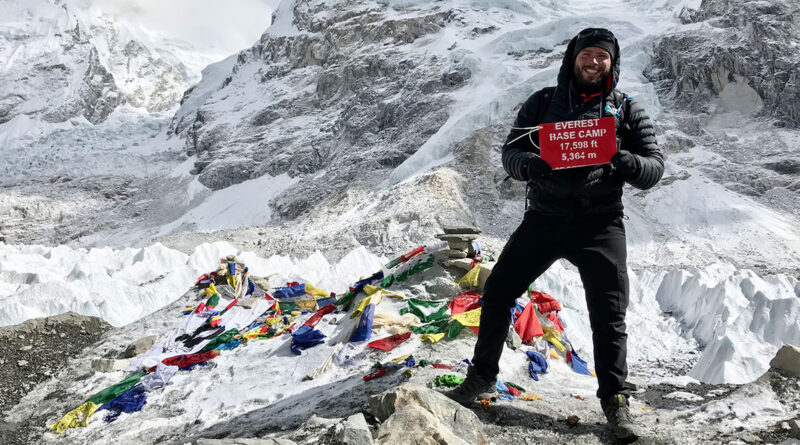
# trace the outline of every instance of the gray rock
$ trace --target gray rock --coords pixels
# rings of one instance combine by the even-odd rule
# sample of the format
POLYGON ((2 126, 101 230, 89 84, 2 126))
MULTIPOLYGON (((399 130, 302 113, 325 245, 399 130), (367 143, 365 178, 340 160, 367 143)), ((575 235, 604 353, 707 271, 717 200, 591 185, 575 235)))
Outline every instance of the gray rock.
POLYGON ((446 234, 482 234, 480 228, 471 226, 443 226, 442 229, 446 234))
POLYGON ((143 353, 150 349, 155 343, 158 337, 156 336, 147 336, 135 341, 128 346, 124 352, 123 355, 124 358, 131 358, 143 353))
POLYGON ((453 267, 457 268, 466 272, 471 269, 471 265, 472 261, 471 259, 452 259, 454 260, 449 260, 445 262, 445 267, 453 267))
POLYGON ((513 326, 509 326, 509 333, 506 340, 506 344, 510 349, 515 350, 522 346, 522 341, 518 333, 514 330, 513 326))
POLYGON ((488 444, 488 440, 483 430, 483 425, 473 412, 435 391, 415 384, 407 384, 391 389, 381 394, 370 397, 369 404, 371 412, 383 422, 377 433, 376 444, 413 444, 430 443, 455 445, 468 444, 488 444))
POLYGON ((443 251, 443 252, 447 257, 455 259, 462 259, 467 257, 467 252, 463 250, 451 249, 447 249, 443 251))
POLYGON ((800 439, 800 419, 795 419, 788 422, 790 429, 790 437, 794 438, 795 439, 800 439))
POLYGON ((294 445, 297 444, 293 441, 286 439, 276 438, 278 439, 266 438, 225 438, 221 439, 198 439, 195 445, 294 445))
POLYGON ((130 361, 126 359, 109 359, 99 358, 92 360, 91 365, 92 369, 102 372, 111 372, 123 370, 127 369, 130 365, 130 361))
POLYGON ((793 345, 785 344, 787 345, 782 346, 770 363, 770 367, 779 369, 795 376, 800 376, 800 348, 793 345))
POLYGON ((444 277, 437 277, 423 283, 426 289, 426 292, 434 299, 452 299, 461 293, 460 286, 451 279, 444 277))
POLYGON ((349 445, 372 445, 373 441, 372 434, 362 412, 349 416, 344 425, 344 427, 341 438, 343 443, 349 445))

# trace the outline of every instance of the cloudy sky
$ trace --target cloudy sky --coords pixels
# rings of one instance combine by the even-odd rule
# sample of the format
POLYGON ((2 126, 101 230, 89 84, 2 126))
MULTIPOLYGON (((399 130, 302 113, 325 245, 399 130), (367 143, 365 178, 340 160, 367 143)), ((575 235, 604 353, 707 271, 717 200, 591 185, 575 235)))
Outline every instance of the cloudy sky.
POLYGON ((251 46, 269 26, 272 12, 281 0, 76 0, 79 4, 98 10, 119 20, 165 36, 190 42, 197 48, 208 48, 208 54, 222 56, 234 53, 251 46))

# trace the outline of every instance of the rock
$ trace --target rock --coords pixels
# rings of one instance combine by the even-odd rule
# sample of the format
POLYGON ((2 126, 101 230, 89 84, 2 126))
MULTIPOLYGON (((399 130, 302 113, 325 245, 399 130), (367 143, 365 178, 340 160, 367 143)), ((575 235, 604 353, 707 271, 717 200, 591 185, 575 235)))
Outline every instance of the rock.
POLYGON ((270 285, 268 279, 264 277, 250 276, 250 280, 257 286, 264 290, 269 290, 271 286, 270 285))
POLYGON ((157 336, 147 336, 135 341, 128 346, 122 355, 126 358, 131 358, 143 353, 150 349, 155 343, 157 339, 157 336))
POLYGON ((509 326, 509 332, 506 340, 506 344, 510 349, 515 350, 522 346, 522 341, 518 333, 514 330, 513 326, 509 326))
POLYGON ((274 439, 270 438, 225 438, 223 439, 198 439, 195 445, 295 445, 295 442, 287 439, 278 438, 274 439))
POLYGON ((466 234, 437 234, 436 238, 447 242, 451 250, 455 250, 468 251, 471 249, 471 245, 472 241, 478 238, 478 235, 466 234))
POLYGON ((29 361, 23 360, 18 360, 17 364, 18 364, 19 367, 22 367, 27 366, 28 362, 29 361))
POLYGON ((782 346, 770 363, 770 367, 782 370, 792 375, 800 377, 800 348, 793 345, 785 344, 787 345, 782 346))
POLYGON ((447 249, 442 252, 450 258, 459 259, 466 258, 467 256, 467 252, 463 250, 449 249, 447 249))
POLYGON ((130 366, 130 361, 126 359, 110 359, 98 358, 91 361, 92 369, 103 372, 112 372, 126 369, 130 366))
POLYGON ((342 443, 350 445, 371 445, 373 442, 372 435, 363 413, 357 413, 347 418, 342 434, 342 443))
POLYGON ((240 306, 247 309, 252 309, 255 305, 259 299, 254 298, 251 298, 247 299, 240 300, 234 305, 239 306, 240 306))
POLYGON ((466 272, 471 269, 471 265, 472 259, 453 259, 445 262, 445 267, 454 267, 462 270, 466 272))
POLYGON ((433 390, 415 384, 406 384, 369 398, 370 412, 383 422, 377 433, 376 443, 381 444, 416 443, 457 444, 488 444, 488 440, 483 430, 483 425, 473 412, 433 390))
POLYGON ((790 428, 790 437, 794 438, 795 439, 800 439, 800 419, 796 419, 786 422, 789 424, 790 428))
POLYGON ((437 299, 450 299, 454 298, 461 293, 460 286, 451 279, 444 277, 436 277, 424 283, 427 293, 437 299))
POLYGON ((479 292, 482 292, 488 279, 492 272, 495 262, 490 262, 488 263, 482 263, 481 271, 479 275, 478 282, 478 288, 479 292))
POLYGON ((476 227, 470 226, 443 226, 442 229, 446 234, 480 234, 482 233, 480 229, 476 227))

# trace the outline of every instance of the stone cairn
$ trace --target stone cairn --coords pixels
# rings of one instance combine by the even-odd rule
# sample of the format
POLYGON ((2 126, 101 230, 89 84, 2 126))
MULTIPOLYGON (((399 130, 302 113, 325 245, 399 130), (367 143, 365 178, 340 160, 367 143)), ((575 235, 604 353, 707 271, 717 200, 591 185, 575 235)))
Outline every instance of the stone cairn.
POLYGON ((442 226, 444 233, 436 235, 436 238, 448 243, 449 248, 443 252, 447 257, 453 259, 472 258, 476 253, 472 242, 477 239, 481 233, 480 229, 476 227, 466 226, 442 226))

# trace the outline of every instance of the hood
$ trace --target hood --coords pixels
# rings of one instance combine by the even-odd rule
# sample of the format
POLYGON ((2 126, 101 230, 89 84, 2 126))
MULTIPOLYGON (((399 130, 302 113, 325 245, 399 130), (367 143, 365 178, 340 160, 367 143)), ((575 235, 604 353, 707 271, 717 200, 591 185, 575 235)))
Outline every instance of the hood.
MULTIPOLYGON (((574 76, 573 72, 575 56, 575 49, 578 36, 572 38, 567 47, 557 79, 558 85, 568 89, 574 76)), ((619 79, 620 67, 620 50, 618 42, 614 37, 614 54, 612 54, 612 63, 610 75, 603 91, 607 93, 615 89, 619 79)))

